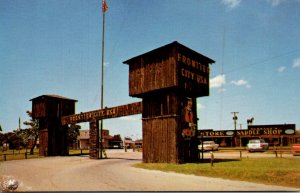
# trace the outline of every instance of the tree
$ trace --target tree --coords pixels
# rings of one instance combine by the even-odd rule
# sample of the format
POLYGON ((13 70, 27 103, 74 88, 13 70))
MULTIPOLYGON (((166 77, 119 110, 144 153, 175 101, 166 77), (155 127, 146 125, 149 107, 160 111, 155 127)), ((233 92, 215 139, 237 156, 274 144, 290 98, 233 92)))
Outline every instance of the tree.
POLYGON ((25 129, 22 129, 19 131, 22 136, 23 139, 26 144, 27 144, 31 143, 30 152, 31 156, 33 154, 35 146, 37 145, 37 141, 39 136, 38 133, 39 123, 37 119, 33 119, 32 116, 32 112, 28 111, 26 112, 30 118, 30 120, 23 123, 25 125, 29 127, 25 129))
POLYGON ((22 138, 19 134, 18 132, 17 134, 17 130, 12 131, 14 132, 9 132, 4 134, 4 142, 8 144, 9 144, 9 149, 18 149, 22 146, 24 145, 23 139, 22 138))
POLYGON ((1 125, 0 126, 0 147, 2 147, 4 143, 4 134, 1 132, 3 131, 1 125))
POLYGON ((80 133, 79 131, 81 128, 81 126, 79 125, 73 124, 69 127, 68 128, 68 141, 69 145, 73 145, 77 140, 77 136, 78 137, 80 133))

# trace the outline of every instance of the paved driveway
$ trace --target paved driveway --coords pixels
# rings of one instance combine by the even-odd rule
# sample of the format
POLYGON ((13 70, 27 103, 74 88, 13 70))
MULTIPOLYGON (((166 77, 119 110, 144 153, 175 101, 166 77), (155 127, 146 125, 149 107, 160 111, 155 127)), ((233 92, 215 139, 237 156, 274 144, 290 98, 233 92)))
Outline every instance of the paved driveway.
POLYGON ((113 191, 290 191, 288 190, 297 191, 297 189, 290 188, 237 181, 220 179, 216 178, 202 177, 191 175, 178 174, 171 172, 152 171, 131 167, 132 164, 141 162, 142 152, 136 152, 120 150, 108 150, 109 159, 97 160, 92 160, 87 156, 59 157, 50 157, 38 159, 19 160, 2 162, 0 164, 0 179, 6 176, 10 176, 18 180, 20 183, 18 190, 23 191, 113 191))

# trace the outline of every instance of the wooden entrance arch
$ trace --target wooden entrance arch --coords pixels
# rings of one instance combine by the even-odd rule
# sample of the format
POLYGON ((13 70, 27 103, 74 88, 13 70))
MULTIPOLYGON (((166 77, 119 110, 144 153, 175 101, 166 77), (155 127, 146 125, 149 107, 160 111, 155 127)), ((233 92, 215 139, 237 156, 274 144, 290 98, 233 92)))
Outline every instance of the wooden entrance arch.
POLYGON ((76 100, 46 95, 32 99, 33 105, 33 118, 38 118, 40 121, 40 135, 41 153, 46 151, 50 155, 63 155, 67 153, 66 134, 66 125, 86 121, 90 122, 90 141, 91 145, 90 154, 90 158, 97 158, 99 151, 99 137, 98 120, 142 113, 143 137, 143 161, 147 163, 161 162, 168 163, 181 163, 197 161, 198 157, 197 121, 196 97, 209 96, 209 77, 210 71, 209 64, 216 62, 211 59, 201 54, 194 51, 175 41, 171 43, 125 61, 123 63, 129 65, 129 95, 133 97, 141 98, 142 102, 135 103, 92 111, 78 114, 74 114, 76 100), (53 105, 46 105, 49 103, 53 105))

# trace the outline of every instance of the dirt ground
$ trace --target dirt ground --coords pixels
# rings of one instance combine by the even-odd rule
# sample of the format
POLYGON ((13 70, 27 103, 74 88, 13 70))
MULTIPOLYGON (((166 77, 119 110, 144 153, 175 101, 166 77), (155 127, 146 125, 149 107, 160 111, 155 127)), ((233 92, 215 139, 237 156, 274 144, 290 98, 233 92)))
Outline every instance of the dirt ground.
POLYGON ((12 161, 0 162, 0 180, 9 177, 16 179, 19 183, 18 191, 300 191, 296 189, 285 187, 268 185, 214 178, 196 176, 192 175, 177 174, 172 172, 151 171, 132 167, 131 164, 142 162, 142 153, 122 150, 107 150, 108 159, 97 160, 93 160, 86 156, 54 157, 50 157, 38 159, 18 160, 12 161))

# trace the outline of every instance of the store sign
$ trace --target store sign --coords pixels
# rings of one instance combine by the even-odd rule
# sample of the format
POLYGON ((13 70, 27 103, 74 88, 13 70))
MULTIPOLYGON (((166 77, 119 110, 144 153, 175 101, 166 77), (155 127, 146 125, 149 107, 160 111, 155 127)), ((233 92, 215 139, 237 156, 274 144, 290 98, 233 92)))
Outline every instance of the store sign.
POLYGON ((248 131, 253 133, 255 135, 290 135, 295 134, 295 124, 283 124, 281 125, 249 125, 248 127, 248 131))
MULTIPOLYGON (((254 125, 248 126, 248 130, 236 130, 236 135, 239 136, 252 136, 271 135, 291 135, 295 134, 295 124, 285 124, 281 125, 254 125)), ((202 137, 202 133, 204 138, 205 137, 230 137, 234 136, 235 131, 233 130, 221 130, 217 131, 209 130, 199 130, 198 133, 198 137, 202 137)))

